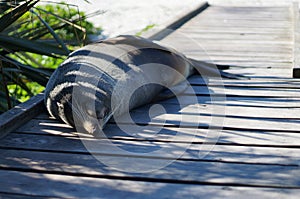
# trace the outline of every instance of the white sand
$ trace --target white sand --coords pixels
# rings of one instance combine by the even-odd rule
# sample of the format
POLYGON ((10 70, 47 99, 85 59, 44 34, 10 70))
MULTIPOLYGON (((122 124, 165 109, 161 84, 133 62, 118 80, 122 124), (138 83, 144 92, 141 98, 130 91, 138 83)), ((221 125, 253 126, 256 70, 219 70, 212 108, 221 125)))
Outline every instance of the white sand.
MULTIPOLYGON (((116 1, 108 0, 88 0, 92 3, 89 4, 82 0, 66 0, 64 1, 70 4, 79 5, 79 10, 89 13, 99 10, 107 11, 105 13, 90 19, 96 26, 101 26, 104 30, 105 35, 113 36, 118 35, 124 33, 133 32, 137 32, 149 25, 155 24, 158 26, 173 20, 178 16, 184 13, 197 7, 203 0, 134 0, 120 0, 116 1)), ((53 0, 59 2, 61 0, 53 0)))
MULTIPOLYGON (((79 9, 88 13, 98 10, 105 10, 105 13, 90 19, 96 26, 101 26, 104 30, 104 34, 108 36, 113 36, 130 32, 135 33, 146 27, 147 25, 156 24, 157 27, 175 19, 180 15, 188 11, 196 8, 203 0, 119 0, 115 1, 109 0, 88 0, 92 3, 88 4, 83 0, 65 0, 65 2, 79 6, 79 9)), ((285 4, 289 4, 295 0, 208 0, 208 2, 212 4, 223 5, 254 6, 268 5, 275 6, 285 4)), ((59 2, 62 0, 52 0, 59 2)), ((296 1, 300 2, 300 0, 296 0, 296 1)))

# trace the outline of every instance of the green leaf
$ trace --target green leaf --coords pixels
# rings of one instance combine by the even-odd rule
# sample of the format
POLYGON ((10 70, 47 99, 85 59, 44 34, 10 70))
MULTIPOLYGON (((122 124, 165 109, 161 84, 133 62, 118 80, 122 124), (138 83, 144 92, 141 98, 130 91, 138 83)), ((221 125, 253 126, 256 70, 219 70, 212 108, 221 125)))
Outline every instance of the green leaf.
POLYGON ((0 35, 0 46, 10 52, 11 50, 12 52, 19 51, 25 51, 55 57, 55 53, 57 55, 68 55, 68 53, 63 49, 57 46, 49 44, 42 42, 28 40, 20 38, 13 37, 2 35, 0 35))
POLYGON ((61 45, 62 49, 68 54, 70 53, 68 49, 64 43, 60 38, 54 31, 48 23, 39 16, 36 12, 32 11, 31 12, 37 16, 42 23, 43 23, 50 33, 54 38, 57 42, 57 43, 61 45))
POLYGON ((22 64, 14 60, 7 57, 6 56, 4 61, 3 59, 3 66, 5 71, 7 68, 11 68, 14 67, 19 69, 21 74, 25 75, 27 78, 38 83, 43 86, 45 86, 46 85, 48 80, 52 73, 52 71, 40 69, 25 65, 26 64, 22 64))
POLYGON ((31 96, 33 96, 32 92, 31 91, 28 87, 24 82, 24 78, 21 78, 19 77, 20 75, 16 73, 8 73, 4 71, 5 76, 10 79, 11 79, 13 85, 14 84, 19 86, 24 90, 31 96))

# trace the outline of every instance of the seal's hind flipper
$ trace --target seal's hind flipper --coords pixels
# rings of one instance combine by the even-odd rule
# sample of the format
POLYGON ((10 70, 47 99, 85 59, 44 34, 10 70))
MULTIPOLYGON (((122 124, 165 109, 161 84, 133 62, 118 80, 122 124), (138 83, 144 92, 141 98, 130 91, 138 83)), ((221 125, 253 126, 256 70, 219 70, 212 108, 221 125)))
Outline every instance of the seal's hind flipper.
POLYGON ((251 78, 246 76, 235 74, 229 73, 222 71, 220 71, 220 74, 222 78, 233 79, 241 80, 245 79, 249 79, 251 78))
POLYGON ((193 65, 201 65, 205 64, 205 65, 210 67, 213 68, 217 68, 219 70, 226 70, 230 68, 230 65, 215 64, 202 61, 193 59, 194 58, 188 58, 189 61, 193 63, 193 65))
POLYGON ((221 77, 229 79, 249 79, 251 78, 242 75, 238 75, 225 72, 223 70, 229 69, 231 67, 228 65, 220 65, 197 60, 189 58, 188 59, 191 63, 195 69, 195 71, 201 75, 201 76, 216 77, 221 77))
POLYGON ((169 89, 166 89, 164 90, 157 96, 151 101, 154 103, 160 101, 161 101, 172 98, 178 95, 179 95, 185 91, 189 87, 188 83, 184 81, 185 82, 182 82, 174 86, 169 89))
POLYGON ((230 65, 228 65, 216 64, 216 67, 220 70, 226 70, 230 68, 230 65))

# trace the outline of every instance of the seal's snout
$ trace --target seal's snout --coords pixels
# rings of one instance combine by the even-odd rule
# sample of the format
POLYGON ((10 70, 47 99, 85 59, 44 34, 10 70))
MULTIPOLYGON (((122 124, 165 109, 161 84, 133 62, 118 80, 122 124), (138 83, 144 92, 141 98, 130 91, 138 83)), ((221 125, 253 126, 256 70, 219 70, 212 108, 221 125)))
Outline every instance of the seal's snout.
POLYGON ((100 108, 102 109, 96 111, 96 116, 98 120, 103 120, 107 118, 105 117, 108 117, 109 112, 109 108, 108 108, 104 106, 105 107, 100 108))
POLYGON ((90 134, 96 135, 100 132, 101 132, 104 127, 104 126, 110 118, 110 109, 106 106, 102 104, 101 105, 97 103, 96 107, 89 104, 88 103, 85 107, 85 110, 83 110, 85 114, 84 113, 85 116, 78 120, 77 121, 76 126, 80 126, 81 131, 83 131, 90 134))

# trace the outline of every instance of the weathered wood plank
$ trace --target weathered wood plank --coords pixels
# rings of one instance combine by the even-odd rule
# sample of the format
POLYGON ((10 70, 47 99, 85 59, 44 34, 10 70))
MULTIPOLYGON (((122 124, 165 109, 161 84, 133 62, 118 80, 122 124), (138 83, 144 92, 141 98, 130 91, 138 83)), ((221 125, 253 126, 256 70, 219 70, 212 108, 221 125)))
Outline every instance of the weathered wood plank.
MULTIPOLYGON (((182 47, 184 52, 187 56, 193 55, 198 56, 200 60, 201 58, 199 57, 210 57, 210 58, 214 57, 218 58, 219 57, 235 57, 237 62, 239 58, 240 59, 244 60, 245 59, 255 57, 263 62, 269 59, 273 61, 274 60, 279 60, 292 61, 292 56, 287 52, 282 53, 266 52, 260 52, 262 53, 247 51, 242 52, 244 51, 239 52, 235 51, 226 51, 228 52, 220 51, 214 51, 210 50, 205 52, 200 52, 195 49, 190 49, 186 48, 182 47)), ((252 61, 256 61, 258 60, 252 59, 250 60, 252 61)), ((282 68, 286 68, 286 65, 285 67, 281 66, 282 68)))
MULTIPOLYGON (((226 60, 228 61, 220 60, 214 60, 208 59, 206 60, 202 60, 211 63, 217 64, 221 64, 235 66, 239 66, 236 68, 251 68, 256 69, 252 71, 252 73, 257 69, 255 68, 271 69, 272 67, 275 69, 286 69, 286 74, 290 74, 287 69, 287 68, 291 68, 292 62, 284 62, 280 63, 280 62, 262 61, 258 62, 248 61, 244 61, 226 60)), ((280 76, 276 78, 282 79, 284 78, 286 79, 290 77, 290 75, 287 77, 280 76)), ((195 56, 191 57, 192 58, 197 59, 197 58, 196 54, 195 56)), ((267 75, 265 78, 266 79, 268 79, 267 75)), ((254 76, 253 78, 255 78, 254 76)))
POLYGON ((277 33, 280 35, 285 35, 288 33, 292 34, 292 30, 288 31, 286 29, 282 29, 276 28, 277 29, 271 28, 254 28, 256 27, 249 28, 231 27, 227 27, 226 29, 222 28, 214 27, 209 27, 209 29, 206 29, 200 26, 183 26, 183 28, 178 30, 181 31, 191 31, 195 30, 196 31, 200 34, 205 33, 220 33, 218 34, 225 33, 231 33, 239 34, 237 33, 252 34, 259 34, 263 35, 270 34, 272 35, 277 33))
MULTIPOLYGON (((218 116, 235 117, 255 118, 259 119, 290 120, 300 119, 300 108, 285 108, 263 107, 254 107, 232 106, 226 106, 226 104, 222 105, 218 104, 214 105, 208 104, 204 105, 198 104, 185 105, 181 105, 167 104, 163 103, 159 105, 161 105, 168 114, 175 114, 208 115, 218 116)), ((134 114, 139 112, 143 113, 148 112, 152 105, 150 104, 134 110, 131 112, 134 114)), ((157 109, 153 109, 151 114, 159 115, 160 111, 157 109)))
POLYGON ((235 7, 257 7, 276 8, 280 7, 282 8, 287 7, 285 8, 289 7, 293 0, 277 1, 274 2, 273 0, 267 0, 256 2, 255 3, 252 1, 236 0, 232 1, 216 0, 209 0, 210 5, 214 6, 223 7, 230 7, 228 6, 235 7))
POLYGON ((236 28, 264 28, 281 29, 286 28, 288 31, 291 27, 291 22, 287 22, 275 21, 262 23, 265 21, 243 21, 243 23, 239 22, 241 21, 227 20, 214 20, 213 22, 207 21, 202 20, 204 21, 194 20, 196 21, 191 21, 190 23, 196 26, 198 26, 202 28, 216 27, 220 28, 220 29, 234 26, 236 28))
POLYGON ((260 97, 279 98, 298 98, 300 97, 300 93, 298 89, 294 89, 272 88, 261 88, 233 87, 227 87, 221 88, 223 87, 207 86, 193 86, 192 89, 190 88, 186 90, 183 94, 184 95, 212 95, 210 96, 219 95, 235 96, 246 97, 260 97))
POLYGON ((284 88, 288 90, 289 89, 299 89, 300 87, 300 80, 290 79, 292 78, 280 79, 281 78, 273 79, 266 79, 268 78, 261 79, 251 79, 247 80, 243 79, 238 80, 236 79, 233 80, 229 79, 224 79, 220 80, 214 79, 202 79, 201 76, 195 75, 191 77, 187 80, 193 85, 214 86, 236 87, 257 88, 271 88, 269 89, 276 88, 284 88))
MULTIPOLYGON (((263 131, 247 131, 225 130, 219 130, 195 129, 171 127, 165 127, 163 128, 155 126, 150 126, 141 129, 131 125, 122 125, 108 124, 104 131, 105 132, 105 136, 111 139, 140 140, 165 141, 187 142, 191 140, 201 143, 206 141, 205 136, 209 131, 213 135, 218 135, 217 144, 235 145, 268 146, 296 147, 299 146, 300 136, 298 133, 289 133, 282 130, 281 132, 263 131), (156 134, 155 132, 160 132, 156 134)), ((59 126, 60 122, 53 120, 32 120, 22 128, 16 130, 15 132, 21 133, 20 135, 28 133, 38 135, 54 135, 72 137, 78 136, 77 132, 72 128, 66 128, 62 126, 59 126), (56 128, 51 128, 56 124, 56 128)), ((86 137, 90 137, 87 134, 86 137)))
MULTIPOLYGON (((170 104, 166 103, 162 103, 158 105, 164 108, 164 111, 169 114, 181 114, 186 115, 184 114, 197 115, 206 115, 231 117, 252 118, 271 120, 295 120, 300 119, 300 108, 289 108, 291 107, 286 108, 280 107, 281 108, 271 107, 258 107, 236 106, 227 106, 224 102, 224 105, 218 104, 207 104, 203 105, 199 104, 183 105, 170 104)), ((152 105, 150 104, 131 111, 132 114, 141 113, 146 113, 147 114, 149 110, 152 105)), ((159 110, 153 109, 151 114, 157 115, 161 114, 159 110)), ((28 122, 25 126, 31 127, 37 124, 29 124, 32 122, 28 122)), ((62 124, 63 129, 69 127, 66 125, 62 124)), ((46 123, 48 120, 40 121, 46 123)))
MULTIPOLYGON (((220 99, 222 100, 216 100, 218 99, 213 100, 208 96, 197 96, 196 99, 197 102, 203 104, 210 104, 221 105, 232 106, 253 107, 264 107, 285 108, 299 108, 300 106, 300 99, 298 98, 287 97, 287 98, 283 97, 273 98, 275 97, 253 96, 244 96, 233 95, 229 96, 226 96, 226 100, 220 99)), ((179 99, 182 105, 195 103, 195 97, 193 96, 187 96, 183 95, 185 96, 179 96, 177 101, 174 97, 161 103, 172 104, 178 104, 179 99)))
MULTIPOLYGON (((194 33, 195 34, 189 33, 188 33, 187 37, 190 38, 196 38, 194 39, 200 43, 198 44, 206 44, 225 45, 253 45, 257 44, 262 45, 284 45, 288 44, 292 45, 292 40, 290 39, 268 40, 260 40, 262 39, 254 40, 234 39, 227 37, 229 38, 222 38, 221 34, 219 38, 203 39, 198 34, 194 33)), ((177 35, 173 34, 171 38, 174 39, 178 39, 176 38, 180 36, 179 34, 177 35)), ((178 42, 182 41, 184 42, 185 41, 186 43, 186 38, 182 37, 178 42)), ((200 26, 205 29, 205 28, 209 29, 209 27, 204 27, 200 26)), ((239 30, 241 31, 242 34, 243 32, 243 30, 239 30)))
MULTIPOLYGON (((197 135, 195 143, 192 144, 194 132, 180 129, 178 131, 179 135, 183 140, 178 139, 174 136, 167 140, 168 136, 158 135, 162 141, 148 141, 141 136, 149 137, 150 128, 147 135, 142 133, 134 139, 117 139, 118 137, 108 141, 107 140, 81 137, 67 137, 40 135, 29 135, 11 134, 5 141, 1 141, 0 145, 2 149, 0 154, 4 157, 8 150, 17 150, 19 155, 23 151, 36 151, 66 154, 88 154, 93 153, 110 157, 116 156, 125 158, 129 156, 133 158, 148 158, 162 160, 178 159, 179 157, 183 161, 189 160, 198 161, 209 161, 229 163, 240 163, 255 164, 296 166, 299 165, 299 145, 261 145, 258 143, 252 146, 251 144, 221 144, 222 140, 217 145, 207 142, 206 137, 207 132, 199 131, 203 135, 197 135), (85 146, 89 146, 88 151, 85 146)), ((225 143, 228 138, 225 133, 220 135, 224 142, 225 143)), ((169 133, 177 133, 176 129, 169 129, 169 133)), ((243 135, 246 137, 252 137, 251 133, 243 135)), ((268 139, 267 135, 257 139, 268 139)), ((7 162, 5 158, 1 158, 4 164, 7 162)), ((124 136, 119 136, 119 138, 127 138, 124 136)), ((133 135, 136 132, 132 131, 133 135)))
MULTIPOLYGON (((174 126, 179 126, 189 128, 210 128, 216 127, 228 129, 253 130, 276 131, 280 131, 283 129, 290 132, 300 132, 300 125, 299 121, 279 120, 270 120, 258 118, 246 118, 217 116, 211 115, 213 116, 199 116, 184 114, 167 114, 159 115, 155 117, 151 120, 147 118, 148 114, 135 114, 132 116, 132 120, 137 123, 143 125, 147 124, 156 125, 163 126, 161 125, 174 126)), ((120 123, 131 124, 132 122, 126 118, 119 118, 120 123)))
MULTIPOLYGON (((281 115, 276 117, 275 114, 271 119, 270 116, 266 117, 268 115, 255 116, 255 112, 248 112, 248 114, 246 110, 244 115, 242 114, 226 113, 226 108, 221 106, 211 108, 211 112, 206 112, 202 109, 203 113, 200 108, 181 110, 179 105, 169 106, 167 113, 161 113, 160 110, 152 110, 152 117, 150 120, 147 109, 141 109, 141 111, 132 111, 132 120, 137 123, 143 125, 149 124, 154 125, 165 126, 163 125, 172 126, 178 126, 188 128, 201 128, 216 127, 228 129, 260 130, 273 131, 280 131, 283 129, 288 132, 300 132, 300 127, 299 118, 297 118, 298 114, 295 116, 289 115, 289 112, 284 113, 284 110, 281 114, 280 109, 272 113, 279 115, 281 115), (283 118, 285 113, 287 116, 291 116, 291 118, 283 118)), ((122 124, 132 124, 131 118, 129 121, 127 117, 120 117, 118 121, 122 124)), ((242 110, 242 108, 235 108, 231 107, 230 109, 242 110)), ((295 113, 299 113, 299 109, 295 109, 295 113)), ((54 124, 51 128, 55 129, 54 124)))
POLYGON ((43 103, 43 94, 39 94, 26 102, 19 105, 18 105, 12 109, 0 115, 0 139, 5 136, 10 132, 14 130, 28 121, 35 116, 46 109, 44 108, 43 103))
POLYGON ((187 47, 190 45, 186 45, 182 42, 181 44, 180 41, 177 45, 183 44, 182 45, 180 48, 185 54, 188 54, 194 52, 194 53, 198 52, 200 56, 201 55, 225 55, 229 56, 228 55, 239 57, 240 56, 255 56, 268 58, 279 57, 282 59, 284 59, 288 57, 291 57, 290 52, 292 51, 288 50, 281 51, 276 52, 272 51, 271 52, 261 51, 261 49, 255 48, 253 48, 252 52, 251 50, 247 50, 243 51, 244 50, 239 50, 238 48, 234 49, 232 46, 230 50, 229 49, 225 51, 226 50, 216 49, 205 49, 210 51, 209 52, 205 52, 205 51, 195 47, 194 48, 190 46, 190 48, 187 47), (255 51, 258 50, 260 51, 255 51))
POLYGON ((229 185, 200 185, 174 183, 152 182, 128 180, 108 179, 103 178, 70 176, 70 175, 49 174, 28 172, 12 171, 1 171, 0 174, 6 182, 0 187, 0 191, 5 192, 11 192, 15 193, 26 194, 29 196, 41 196, 71 198, 109 198, 152 199, 153 197, 166 198, 189 198, 189 197, 209 199, 210 198, 219 198, 224 197, 233 198, 237 198, 242 195, 245 197, 261 197, 273 199, 274 198, 284 198, 284 197, 293 199, 298 197, 299 191, 298 189, 271 188, 243 187, 236 187, 229 185), (15 179, 18 179, 18 184, 15 183, 15 179), (32 186, 25 186, 29 184, 32 186))
POLYGON ((226 55, 213 54, 209 52, 203 53, 200 54, 200 53, 193 51, 187 51, 189 52, 185 52, 185 53, 187 56, 196 58, 200 60, 207 60, 209 59, 213 61, 213 62, 222 61, 226 61, 231 62, 229 61, 244 62, 264 62, 267 60, 272 63, 285 63, 289 62, 292 63, 292 57, 291 55, 287 56, 276 56, 278 57, 272 56, 260 55, 260 56, 245 54, 247 55, 232 55, 224 54, 226 55))
POLYGON ((260 16, 265 14, 267 15, 272 14, 281 15, 279 16, 285 15, 289 15, 289 6, 261 6, 263 7, 255 6, 215 6, 217 5, 213 6, 207 11, 214 12, 228 13, 231 14, 243 15, 246 13, 247 16, 251 15, 260 16))
MULTIPOLYGON (((8 157, 1 158, 1 168, 10 168, 15 170, 28 168, 51 173, 56 172, 68 173, 70 175, 75 175, 102 176, 106 176, 109 178, 120 177, 155 179, 158 181, 162 181, 176 178, 176 181, 182 182, 207 183, 218 183, 229 184, 231 183, 242 184, 246 186, 265 186, 290 187, 300 188, 299 173, 299 166, 252 164, 229 163, 205 161, 187 161, 179 160, 175 161, 171 159, 147 158, 140 156, 135 157, 131 156, 115 156, 111 155, 107 156, 103 154, 93 154, 93 157, 89 154, 66 154, 38 152, 31 152, 31 157, 23 156, 26 152, 16 153, 17 158, 9 155, 9 150, 8 157), (116 166, 106 165, 111 163, 115 162, 116 166), (121 168, 128 172, 120 171, 121 168), (135 165, 129 165, 135 161, 135 165), (137 169, 141 169, 139 173, 137 169)), ((144 154, 136 152, 135 154, 144 154)))
MULTIPOLYGON (((239 48, 243 48, 240 50, 246 51, 249 49, 254 51, 256 48, 259 53, 260 51, 264 49, 271 50, 272 53, 276 49, 281 51, 284 50, 290 50, 287 52, 292 52, 292 40, 289 42, 284 42, 276 43, 269 41, 270 42, 265 42, 262 40, 258 40, 259 44, 261 48, 258 48, 256 41, 237 41, 226 39, 228 40, 218 40, 218 42, 212 39, 193 39, 187 35, 185 38, 182 32, 181 37, 180 36, 176 34, 172 34, 168 37, 164 39, 163 38, 163 42, 168 44, 179 50, 181 50, 181 45, 188 47, 186 46, 190 45, 189 46, 194 49, 198 49, 201 53, 201 46, 203 46, 208 49, 211 49, 208 47, 214 48, 214 49, 218 46, 222 49, 227 49, 227 51, 238 50, 239 48), (176 43, 174 41, 175 39, 176 43)), ((239 33, 243 33, 242 31, 239 33)))
MULTIPOLYGON (((290 73, 291 73, 290 70, 278 67, 278 68, 276 67, 272 68, 272 62, 271 64, 270 62, 268 67, 255 68, 245 67, 237 68, 239 67, 231 68, 227 71, 233 74, 242 75, 243 75, 247 77, 254 78, 275 78, 273 79, 282 78, 287 78, 291 76, 290 73)), ((220 61, 214 61, 217 63, 220 61)), ((248 62, 250 66, 252 64, 248 62)), ((247 63, 247 61, 244 62, 247 63)))

